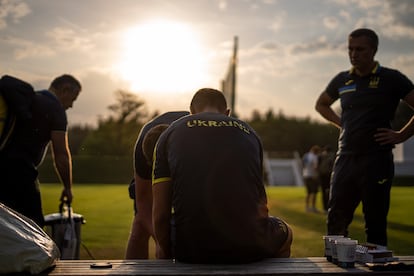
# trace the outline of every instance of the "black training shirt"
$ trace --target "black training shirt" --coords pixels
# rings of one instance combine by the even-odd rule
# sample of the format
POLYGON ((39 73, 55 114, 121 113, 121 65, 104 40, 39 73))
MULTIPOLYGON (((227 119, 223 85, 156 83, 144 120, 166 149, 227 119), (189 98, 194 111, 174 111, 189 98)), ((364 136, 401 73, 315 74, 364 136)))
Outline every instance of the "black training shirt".
POLYGON ((391 123, 400 100, 404 98, 408 93, 414 89, 413 83, 404 75, 398 71, 381 66, 377 63, 371 74, 361 77, 355 74, 353 70, 341 72, 331 80, 325 91, 331 98, 335 100, 339 98, 342 110, 341 119, 341 132, 339 140, 339 153, 344 154, 362 154, 392 149, 393 145, 381 145, 375 141, 374 136, 378 128, 391 128, 391 123))
POLYGON ((173 123, 160 137, 156 149, 156 157, 154 165, 153 185, 171 179, 173 193, 172 198, 174 212, 176 248, 175 253, 178 260, 193 262, 228 262, 247 261, 259 258, 264 254, 261 247, 263 243, 262 226, 258 217, 258 205, 266 200, 263 183, 262 144, 254 130, 244 122, 222 114, 212 113, 201 113, 181 118, 173 123))
POLYGON ((160 115, 156 117, 144 125, 141 130, 139 134, 135 145, 134 156, 134 163, 135 173, 144 179, 151 179, 152 167, 147 161, 143 153, 142 146, 143 140, 147 132, 153 127, 163 124, 170 124, 174 121, 180 118, 189 114, 189 111, 177 111, 173 112, 167 112, 160 115))
POLYGON ((36 166, 40 164, 45 153, 47 147, 51 139, 51 131, 67 131, 67 120, 66 113, 56 96, 46 90, 42 90, 35 93, 35 94, 31 108, 32 114, 32 121, 28 124, 23 125, 23 124, 16 123, 16 127, 11 141, 6 150, 9 157, 24 160, 36 166))

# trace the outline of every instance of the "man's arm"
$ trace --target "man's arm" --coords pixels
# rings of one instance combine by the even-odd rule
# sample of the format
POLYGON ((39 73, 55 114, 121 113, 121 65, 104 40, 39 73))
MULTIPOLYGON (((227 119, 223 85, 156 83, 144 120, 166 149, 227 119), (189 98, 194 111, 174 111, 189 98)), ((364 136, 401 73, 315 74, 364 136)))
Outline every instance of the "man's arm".
MULTIPOLYGON (((377 129, 377 133, 374 136, 376 141, 382 145, 389 144, 396 144, 401 143, 407 140, 414 135, 414 115, 401 130, 397 131, 391 130, 393 129, 381 128, 377 129)), ((410 107, 414 109, 414 89, 403 99, 410 107)))
POLYGON ((152 204, 153 200, 152 191, 152 184, 151 180, 141 178, 139 175, 135 174, 135 200, 137 208, 139 211, 138 215, 140 223, 145 230, 153 236, 152 213, 152 204))
POLYGON ((341 128, 341 120, 339 116, 335 113, 331 106, 335 101, 325 92, 322 92, 316 102, 316 103, 315 107, 316 111, 320 113, 322 117, 329 121, 336 126, 336 127, 341 128))
POLYGON ((69 203, 71 203, 73 198, 72 191, 72 162, 71 155, 68 144, 67 131, 51 131, 52 150, 52 154, 54 162, 55 168, 59 177, 63 184, 64 188, 62 192, 60 200, 62 201, 64 200, 69 203))
POLYGON ((171 244, 170 239, 171 227, 170 223, 171 219, 172 201, 172 185, 171 181, 165 181, 154 184, 152 188, 153 190, 153 225, 156 241, 158 245, 157 259, 164 259, 171 258, 171 244))
POLYGON ((148 241, 150 236, 154 236, 153 232, 152 219, 152 185, 150 179, 145 179, 141 178, 138 174, 135 174, 135 203, 137 207, 138 212, 134 217, 131 234, 128 243, 126 254, 126 259, 148 259, 148 241))

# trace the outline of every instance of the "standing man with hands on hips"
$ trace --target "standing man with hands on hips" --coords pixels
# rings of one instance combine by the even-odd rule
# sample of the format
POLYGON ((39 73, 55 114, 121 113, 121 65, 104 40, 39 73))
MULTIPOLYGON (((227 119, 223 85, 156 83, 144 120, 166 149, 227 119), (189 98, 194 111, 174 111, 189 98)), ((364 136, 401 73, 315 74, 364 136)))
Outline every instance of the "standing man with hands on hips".
POLYGON ((335 162, 332 175, 327 226, 328 235, 340 234, 348 236, 348 225, 352 222, 354 211, 362 200, 367 242, 387 247, 387 219, 390 203, 390 192, 394 175, 394 164, 392 150, 395 144, 404 142, 414 134, 414 117, 400 130, 392 130, 390 121, 394 118, 397 107, 401 99, 414 109, 414 85, 406 76, 396 70, 381 66, 374 58, 378 47, 378 36, 373 30, 363 28, 352 31, 348 38, 348 54, 352 66, 350 70, 341 72, 334 77, 316 101, 316 109, 323 117, 337 126, 340 130, 338 157, 335 162), (339 117, 331 107, 334 102, 339 99, 342 110, 339 117))

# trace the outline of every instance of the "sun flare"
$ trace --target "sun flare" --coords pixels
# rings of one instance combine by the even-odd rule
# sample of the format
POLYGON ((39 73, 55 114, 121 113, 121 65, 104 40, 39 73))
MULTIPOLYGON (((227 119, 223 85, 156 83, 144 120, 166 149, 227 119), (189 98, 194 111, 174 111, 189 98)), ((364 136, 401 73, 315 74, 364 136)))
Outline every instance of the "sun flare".
POLYGON ((197 36, 189 26, 171 21, 152 21, 132 27, 125 32, 123 39, 123 50, 121 60, 117 69, 123 79, 129 82, 132 90, 140 92, 171 93, 197 89, 202 84, 207 74, 206 71, 203 51, 197 36))

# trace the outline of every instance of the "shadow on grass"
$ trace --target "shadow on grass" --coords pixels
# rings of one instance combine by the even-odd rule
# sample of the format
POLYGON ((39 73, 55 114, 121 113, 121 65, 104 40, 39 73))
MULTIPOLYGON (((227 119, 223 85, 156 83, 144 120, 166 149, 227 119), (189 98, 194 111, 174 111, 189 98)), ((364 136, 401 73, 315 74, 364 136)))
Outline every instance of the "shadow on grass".
MULTIPOLYGON (((395 255, 414 255, 414 226, 402 223, 396 222, 388 222, 388 226, 387 230, 388 234, 388 247, 393 250, 395 255)), ((364 219, 362 214, 355 214, 354 217, 354 221, 358 221, 364 227, 364 219)))
MULTIPOLYGON (((401 231, 409 233, 414 233, 414 225, 410 225, 402 223, 396 222, 392 222, 388 221, 388 231, 392 231, 393 230, 397 231, 401 231)), ((355 215, 354 216, 354 220, 357 219, 363 222, 364 222, 364 219, 363 215, 357 214, 355 215)))
MULTIPOLYGON (((326 231, 326 215, 322 213, 309 213, 281 206, 277 206, 276 209, 275 215, 283 218, 290 224, 296 225, 309 230, 316 231, 320 230, 324 232, 326 231), (323 226, 322 228, 320 224, 316 225, 315 223, 320 221, 324 222, 323 226)), ((414 233, 414 225, 404 224, 406 223, 392 222, 388 221, 388 231, 401 231, 410 234, 414 233)), ((359 224, 363 231, 364 225, 364 218, 362 214, 354 214, 353 224, 359 224)))
POLYGON ((324 233, 326 232, 326 216, 322 213, 309 213, 302 211, 300 211, 285 207, 277 206, 276 209, 275 215, 282 218, 289 224, 293 226, 299 227, 306 230, 314 231, 324 233))

